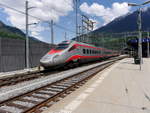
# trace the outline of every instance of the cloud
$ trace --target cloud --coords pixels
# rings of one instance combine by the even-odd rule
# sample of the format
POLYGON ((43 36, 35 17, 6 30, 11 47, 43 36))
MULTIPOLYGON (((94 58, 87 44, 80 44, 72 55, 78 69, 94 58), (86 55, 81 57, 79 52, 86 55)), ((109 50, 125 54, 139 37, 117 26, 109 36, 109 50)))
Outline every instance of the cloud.
POLYGON ((85 1, 82 5, 81 3, 80 9, 81 11, 87 14, 95 16, 102 17, 103 21, 104 19, 104 24, 106 24, 118 17, 123 15, 127 14, 130 10, 131 9, 126 2, 120 3, 116 2, 112 4, 111 8, 107 7, 105 7, 102 5, 97 3, 93 3, 90 7, 85 1))
MULTIPOLYGON (((29 7, 36 7, 34 8, 29 10, 29 14, 42 19, 42 20, 49 21, 53 19, 55 21, 53 22, 58 22, 60 17, 62 16, 66 16, 70 11, 73 11, 73 7, 72 9, 73 4, 73 0, 29 0, 29 7)), ((25 15, 12 10, 5 7, 3 7, 4 10, 2 11, 8 15, 7 20, 14 26, 19 28, 23 30, 25 29, 25 15)), ((25 1, 27 0, 0 0, 0 3, 5 4, 7 4, 6 5, 19 10, 23 12, 25 12, 25 1)), ((42 26, 37 26, 37 27, 38 30, 33 29, 36 27, 30 27, 31 34, 33 32, 34 35, 40 34, 36 32, 42 32, 44 29, 43 30, 42 26)), ((35 23, 39 21, 40 20, 34 19, 36 18, 29 17, 29 23, 35 23)))
POLYGON ((36 37, 38 39, 42 41, 45 41, 43 37, 41 36, 39 32, 33 31, 32 30, 31 35, 32 37, 36 37))

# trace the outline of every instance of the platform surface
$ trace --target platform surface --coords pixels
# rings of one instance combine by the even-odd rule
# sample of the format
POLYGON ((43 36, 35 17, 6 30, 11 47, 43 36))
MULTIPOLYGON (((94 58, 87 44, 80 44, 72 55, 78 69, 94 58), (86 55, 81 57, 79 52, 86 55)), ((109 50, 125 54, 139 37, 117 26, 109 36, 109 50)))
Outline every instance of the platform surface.
POLYGON ((102 72, 99 73, 85 84, 85 85, 81 87, 63 99, 56 103, 52 106, 43 112, 44 113, 150 113, 150 59, 144 59, 144 62, 142 66, 142 70, 140 71, 139 69, 139 65, 135 65, 132 58, 126 58, 113 65, 107 69, 106 69, 102 72))

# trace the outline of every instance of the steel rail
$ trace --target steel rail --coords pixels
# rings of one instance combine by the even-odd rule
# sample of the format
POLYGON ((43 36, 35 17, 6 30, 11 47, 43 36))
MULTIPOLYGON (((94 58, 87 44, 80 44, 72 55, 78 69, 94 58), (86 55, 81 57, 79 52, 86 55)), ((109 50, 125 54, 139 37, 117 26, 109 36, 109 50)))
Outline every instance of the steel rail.
MULTIPOLYGON (((43 76, 47 76, 58 73, 64 71, 65 70, 59 70, 59 72, 58 71, 54 69, 55 70, 48 71, 42 70, 44 71, 30 72, 32 73, 17 74, 12 76, 8 76, 6 77, 0 78, 0 88, 6 86, 15 85, 19 83, 35 79, 39 78, 43 76)), ((92 65, 90 64, 92 63, 88 64, 86 65, 92 65)))
POLYGON ((89 70, 86 70, 77 74, 71 76, 55 82, 42 87, 29 92, 15 97, 11 98, 0 103, 0 112, 3 113, 14 113, 16 112, 7 111, 7 107, 11 108, 11 107, 21 111, 18 113, 26 113, 39 112, 43 111, 41 109, 43 106, 48 107, 52 105, 52 103, 58 101, 59 99, 64 97, 70 93, 74 90, 82 85, 91 78, 99 72, 111 65, 122 58, 117 58, 119 59, 112 60, 108 62, 104 63, 100 66, 94 67, 89 70))

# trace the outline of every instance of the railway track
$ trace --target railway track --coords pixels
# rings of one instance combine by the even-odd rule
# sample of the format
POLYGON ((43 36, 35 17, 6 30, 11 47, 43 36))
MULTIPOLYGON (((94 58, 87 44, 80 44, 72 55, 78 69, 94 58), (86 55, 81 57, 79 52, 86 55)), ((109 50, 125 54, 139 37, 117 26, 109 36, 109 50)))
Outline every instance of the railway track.
MULTIPOLYGON (((41 77, 46 76, 53 74, 58 73, 58 71, 54 69, 50 71, 42 71, 29 73, 21 74, 16 74, 16 75, 3 78, 0 78, 0 88, 4 86, 8 86, 17 84, 22 82, 31 80, 36 79, 41 77)), ((61 69, 62 70, 59 69, 59 72, 65 71, 61 69)), ((86 64, 86 65, 90 65, 93 63, 88 63, 90 64, 86 64)), ((85 66, 84 64, 83 66, 85 66)))
POLYGON ((0 113, 39 113, 43 111, 43 109, 52 105, 56 102, 63 98, 67 95, 73 91, 77 88, 81 86, 85 83, 92 77, 96 74, 114 63, 116 61, 120 59, 118 59, 102 64, 103 65, 99 66, 92 68, 89 70, 84 71, 69 77, 63 79, 47 85, 43 87, 39 88, 24 94, 11 98, 0 103, 0 113))
POLYGON ((18 83, 26 81, 35 79, 43 76, 47 76, 48 75, 57 73, 57 71, 46 72, 44 71, 40 71, 38 72, 30 73, 26 74, 16 75, 5 78, 0 78, 0 88, 4 86, 14 85, 18 83))

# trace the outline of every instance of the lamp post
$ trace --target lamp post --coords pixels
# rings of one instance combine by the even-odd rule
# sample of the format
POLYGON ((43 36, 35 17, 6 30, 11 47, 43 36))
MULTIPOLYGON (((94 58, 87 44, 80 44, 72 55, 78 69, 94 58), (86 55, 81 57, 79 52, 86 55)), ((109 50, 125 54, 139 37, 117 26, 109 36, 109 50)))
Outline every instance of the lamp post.
POLYGON ((53 20, 49 20, 51 21, 41 21, 44 23, 48 24, 48 25, 50 29, 50 30, 51 35, 50 33, 51 40, 50 38, 51 43, 50 41, 50 46, 51 48, 51 44, 54 44, 54 26, 55 24, 53 20))
POLYGON ((148 1, 147 1, 141 4, 132 3, 128 3, 128 6, 132 6, 139 7, 138 12, 138 30, 139 34, 138 43, 138 57, 140 60, 140 69, 141 71, 142 57, 142 29, 141 31, 142 25, 141 20, 141 16, 142 10, 141 12, 141 7, 149 3, 150 3, 150 0, 148 1))
POLYGON ((76 40, 79 41, 78 38, 78 32, 79 34, 78 29, 78 1, 80 0, 74 0, 75 9, 76 19, 75 17, 76 30, 76 40))
POLYGON ((54 32, 53 27, 54 23, 52 19, 50 23, 51 33, 51 44, 54 44, 54 32))
POLYGON ((25 62, 27 71, 30 67, 29 62, 29 25, 32 25, 37 23, 35 23, 29 24, 29 23, 28 19, 29 21, 28 15, 29 17, 28 12, 28 10, 36 7, 28 7, 28 0, 25 2, 25 7, 26 21, 26 48, 25 46, 26 50, 25 48, 26 52, 26 59, 25 62))

